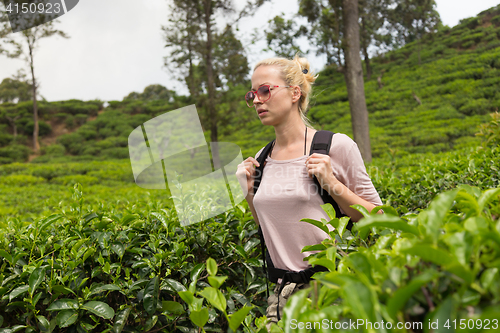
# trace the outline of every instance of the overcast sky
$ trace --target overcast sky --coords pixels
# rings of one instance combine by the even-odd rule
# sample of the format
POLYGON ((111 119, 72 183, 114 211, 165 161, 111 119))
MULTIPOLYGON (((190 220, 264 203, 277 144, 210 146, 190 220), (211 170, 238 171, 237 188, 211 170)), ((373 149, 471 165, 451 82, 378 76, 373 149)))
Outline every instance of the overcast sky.
MULTIPOLYGON (((35 73, 40 83, 40 94, 50 101, 65 100, 74 98, 84 100, 99 99, 104 101, 121 100, 132 91, 140 92, 149 84, 161 84, 180 93, 186 93, 185 87, 171 76, 163 66, 164 58, 168 53, 162 35, 161 26, 167 24, 169 15, 167 0, 80 0, 79 4, 72 10, 60 18, 57 27, 67 33, 71 38, 65 39, 58 36, 41 40, 35 58, 35 73)), ((250 45, 247 49, 247 56, 251 65, 262 59, 274 54, 261 51, 267 46, 263 40, 251 46, 250 33, 255 28, 266 29, 268 20, 284 12, 288 19, 299 10, 297 1, 283 0, 272 0, 259 9, 252 18, 246 18, 239 23, 239 36, 245 45, 250 45)), ((444 24, 453 27, 461 19, 473 16, 484 10, 499 4, 500 0, 436 0, 438 11, 444 24)), ((0 80, 11 76, 26 65, 20 60, 16 60, 0 55, 0 80)), ((309 56, 314 70, 320 70, 326 61, 323 57, 309 56)), ((242 6, 244 0, 233 0, 237 5, 242 6)))

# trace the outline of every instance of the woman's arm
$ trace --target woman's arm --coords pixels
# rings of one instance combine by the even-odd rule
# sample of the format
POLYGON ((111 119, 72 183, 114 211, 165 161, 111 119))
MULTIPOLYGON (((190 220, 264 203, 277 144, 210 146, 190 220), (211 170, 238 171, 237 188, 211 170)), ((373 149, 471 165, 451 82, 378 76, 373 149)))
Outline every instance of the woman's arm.
POLYGON ((250 209, 252 213, 254 219, 257 225, 259 225, 257 214, 255 208, 253 204, 254 192, 253 188, 254 182, 255 168, 260 165, 256 159, 252 157, 248 157, 244 162, 238 165, 238 169, 236 173, 237 178, 245 194, 246 194, 245 198, 248 203, 250 209))
POLYGON ((253 203, 253 199, 254 195, 253 192, 247 195, 246 198, 245 198, 248 203, 250 209, 253 217, 258 227, 260 225, 259 222, 256 211, 255 210, 253 203))
MULTIPOLYGON (((339 136, 337 139, 337 146, 335 150, 337 172, 344 181, 340 181, 334 174, 332 167, 332 161, 330 155, 316 154, 312 154, 306 161, 306 167, 310 177, 316 176, 320 184, 335 200, 343 211, 355 222, 359 221, 364 215, 349 206, 358 204, 364 207, 370 212, 378 205, 376 203, 382 204, 378 195, 367 173, 359 150, 354 142, 346 136, 339 136)), ((382 214, 382 211, 377 212, 382 214)))

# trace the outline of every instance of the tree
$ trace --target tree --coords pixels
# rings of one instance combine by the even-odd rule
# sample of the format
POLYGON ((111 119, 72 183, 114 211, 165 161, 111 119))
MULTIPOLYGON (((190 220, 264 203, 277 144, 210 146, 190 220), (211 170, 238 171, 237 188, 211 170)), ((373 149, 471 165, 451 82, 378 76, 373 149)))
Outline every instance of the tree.
POLYGON ((175 92, 170 90, 163 86, 158 84, 154 84, 146 87, 142 93, 133 92, 124 98, 124 100, 141 100, 145 101, 162 100, 170 100, 174 98, 175 92))
MULTIPOLYGON (((10 33, 11 29, 9 25, 9 21, 5 11, 0 11, 0 42, 4 42, 0 46, 0 53, 3 53, 9 57, 14 58, 21 56, 30 69, 31 79, 30 83, 32 91, 34 128, 33 133, 33 148, 36 154, 39 150, 38 136, 39 132, 37 95, 39 86, 35 75, 34 60, 34 56, 37 49, 39 40, 56 35, 66 38, 69 37, 63 32, 55 28, 56 21, 47 21, 48 18, 41 15, 35 16, 31 18, 24 16, 22 20, 33 20, 36 25, 38 22, 47 22, 22 31, 20 38, 16 38, 19 34, 14 35, 10 33)), ((40 2, 38 0, 34 2, 40 2)), ((35 24, 29 24, 32 26, 35 24)))
POLYGON ((32 99, 32 88, 30 84, 25 80, 21 80, 14 78, 5 78, 0 84, 0 103, 11 102, 15 103, 25 101, 32 99))
POLYGON ((206 126, 210 131, 210 137, 213 149, 212 154, 215 169, 220 166, 217 142, 218 138, 218 122, 219 118, 216 105, 221 92, 228 83, 233 83, 244 78, 244 73, 248 73, 248 64, 243 54, 243 48, 234 34, 233 28, 240 19, 251 14, 267 0, 249 0, 241 11, 236 12, 230 0, 171 0, 170 7, 171 14, 168 26, 163 27, 167 44, 171 49, 170 56, 165 59, 167 67, 173 63, 181 68, 179 71, 184 74, 185 80, 191 94, 206 110, 206 126), (215 19, 222 16, 229 17, 235 14, 236 18, 221 31, 217 29, 214 23, 215 19), (230 56, 233 61, 228 61, 230 56))
POLYGON ((346 80, 351 116, 354 139, 358 145, 362 156, 365 162, 371 162, 371 148, 369 134, 368 113, 365 99, 363 75, 362 65, 360 55, 360 39, 358 19, 358 0, 343 0, 343 15, 345 26, 345 44, 344 48, 345 62, 345 66, 344 73, 346 80))
MULTIPOLYGON (((396 0, 396 5, 389 13, 389 19, 393 34, 393 42, 395 46, 401 46, 414 41, 420 41, 425 34, 436 32, 441 24, 439 13, 435 9, 436 5, 435 0, 396 0)), ((420 57, 421 45, 419 42, 418 55, 418 63, 420 64, 420 57)))
POLYGON ((372 72, 368 48, 373 45, 380 47, 384 45, 389 46, 391 43, 391 37, 389 29, 383 29, 387 22, 388 22, 389 10, 392 0, 359 0, 360 33, 361 50, 364 57, 366 69, 366 76, 367 80, 371 80, 372 72))
POLYGON ((283 18, 284 14, 283 12, 281 16, 276 16, 271 20, 269 22, 269 28, 265 31, 268 47, 266 50, 274 52, 277 56, 282 57, 291 58, 298 53, 304 53, 297 44, 296 40, 307 33, 307 28, 303 26, 298 27, 293 19, 287 20, 283 18))

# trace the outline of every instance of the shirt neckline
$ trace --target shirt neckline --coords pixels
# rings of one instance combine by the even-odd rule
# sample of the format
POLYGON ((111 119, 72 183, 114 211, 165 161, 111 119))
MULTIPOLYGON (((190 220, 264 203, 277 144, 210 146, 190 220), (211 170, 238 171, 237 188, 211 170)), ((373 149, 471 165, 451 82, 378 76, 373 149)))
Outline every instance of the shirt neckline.
POLYGON ((284 160, 276 160, 268 156, 267 159, 268 160, 271 162, 278 163, 287 163, 292 162, 303 159, 308 157, 308 155, 304 155, 302 156, 297 158, 284 160))

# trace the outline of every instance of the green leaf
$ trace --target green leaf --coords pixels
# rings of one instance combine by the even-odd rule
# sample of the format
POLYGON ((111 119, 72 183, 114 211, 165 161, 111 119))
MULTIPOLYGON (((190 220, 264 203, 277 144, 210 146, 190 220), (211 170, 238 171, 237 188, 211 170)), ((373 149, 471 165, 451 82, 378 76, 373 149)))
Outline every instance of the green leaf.
POLYGON ((125 252, 125 248, 123 244, 119 242, 115 242, 110 245, 111 250, 117 254, 120 258, 122 258, 125 252))
POLYGON ((316 251, 321 251, 326 249, 326 246, 323 244, 315 244, 317 245, 312 245, 306 246, 303 248, 301 252, 316 251))
POLYGON ((325 232, 325 233, 329 234, 329 230, 328 228, 323 222, 311 219, 307 219, 301 219, 300 222, 306 222, 311 224, 319 228, 325 232))
POLYGON ((342 238, 343 235, 350 220, 350 218, 348 217, 343 217, 339 220, 339 224, 337 230, 337 231, 340 237, 342 238))
POLYGON ((114 332, 112 333, 121 333, 123 329, 126 324, 128 317, 131 311, 131 307, 126 307, 126 308, 117 313, 114 322, 112 331, 114 332))
POLYGON ((56 285, 52 287, 52 290, 59 293, 63 294, 67 294, 72 293, 75 295, 76 295, 72 290, 67 287, 60 285, 56 285))
POLYGON ((247 253, 245 252, 244 248, 240 245, 236 245, 234 248, 235 252, 239 254, 240 256, 246 260, 247 259, 248 259, 247 253))
POLYGON ((167 284, 171 287, 171 288, 177 292, 184 291, 188 290, 187 289, 184 285, 177 281, 169 278, 167 278, 162 281, 167 284))
POLYGON ((78 312, 74 310, 64 310, 60 312, 59 312, 56 317, 56 324, 61 328, 67 327, 75 323, 78 318, 78 312))
POLYGON ((490 189, 484 192, 478 200, 478 203, 479 207, 481 213, 486 206, 486 205, 496 197, 498 197, 500 194, 500 188, 496 188, 494 189, 490 189))
POLYGON ((321 205, 322 209, 326 212, 330 219, 331 220, 336 218, 336 214, 335 210, 331 204, 330 203, 326 203, 321 205))
POLYGON ((115 313, 113 309, 107 304, 103 302, 97 301, 92 301, 85 303, 82 307, 82 309, 84 309, 96 315, 105 319, 110 319, 114 317, 115 313))
POLYGON ((210 258, 208 258, 206 263, 207 265, 207 270, 209 274, 209 275, 214 276, 217 274, 217 270, 218 270, 216 261, 214 259, 210 258))
POLYGON ((202 296, 212 305, 221 311, 225 313, 226 307, 226 300, 224 296, 221 291, 212 287, 206 287, 204 290, 199 293, 202 296))
POLYGON ((368 230, 373 227, 383 227, 402 231, 411 233, 419 236, 419 232, 417 228, 407 223, 407 222, 396 216, 381 214, 377 214, 375 215, 370 215, 362 219, 355 224, 355 228, 361 233, 363 231, 368 230))
POLYGON ((208 310, 207 308, 202 308, 201 310, 197 311, 191 311, 190 316, 191 321, 196 325, 199 327, 203 328, 206 323, 207 323, 209 315, 208 310))
POLYGON ((358 252, 354 253, 353 253, 346 257, 345 261, 348 265, 350 267, 355 270, 356 274, 363 274, 369 280, 371 284, 375 284, 374 283, 371 272, 371 266, 370 262, 367 257, 363 254, 358 252))
POLYGON ((227 276, 209 276, 208 278, 209 284, 213 287, 218 289, 224 282, 227 278, 227 276))
POLYGON ((29 291, 31 295, 32 297, 36 289, 44 279, 45 277, 45 268, 43 268, 39 267, 34 270, 33 271, 30 275, 29 280, 29 291))
POLYGON ((39 324, 38 325, 41 330, 46 331, 49 329, 50 325, 49 321, 43 316, 39 315, 35 317, 37 318, 39 324))
POLYGON ((38 231, 40 232, 44 230, 44 229, 63 217, 63 215, 59 214, 53 214, 38 222, 38 231))
POLYGON ((409 254, 418 256, 423 260, 435 263, 442 266, 446 270, 454 274, 458 277, 470 283, 474 279, 473 275, 468 267, 461 265, 456 258, 447 251, 440 248, 435 247, 430 244, 416 244, 408 248, 402 248, 401 252, 409 254))
POLYGON ((79 308, 78 301, 74 299, 59 299, 61 300, 57 300, 50 305, 47 309, 47 311, 69 310, 77 309, 79 308))
POLYGON ((355 209, 360 212, 363 216, 364 217, 366 217, 370 215, 370 214, 367 209, 364 206, 357 204, 353 205, 350 206, 350 207, 355 209))
POLYGON ((13 267, 13 263, 12 256, 4 250, 1 250, 0 248, 0 256, 4 257, 13 267))
POLYGON ((439 275, 433 268, 428 270, 409 281, 407 285, 398 289, 389 299, 387 304, 387 308, 390 315, 395 319, 398 311, 402 309, 412 295, 423 286, 439 276, 439 275))
POLYGON ((186 290, 184 291, 179 291, 178 293, 181 298, 182 299, 189 305, 191 305, 192 304, 194 300, 194 296, 192 292, 186 290))
POLYGON ((372 323, 376 322, 375 305, 374 300, 376 297, 371 289, 363 283, 358 281, 350 281, 345 283, 342 289, 342 294, 344 295, 344 299, 351 309, 353 314, 356 318, 360 318, 372 323))
POLYGON ((198 264, 192 268, 190 275, 191 282, 192 281, 197 281, 201 272, 205 269, 205 265, 204 263, 200 263, 198 264))
POLYGON ((244 249, 247 254, 249 251, 260 243, 260 240, 256 238, 252 238, 247 242, 246 243, 245 242, 244 249))
POLYGON ((165 218, 162 214, 155 212, 150 213, 150 214, 160 221, 164 227, 168 230, 168 224, 165 218))
POLYGON ((319 266, 323 266, 327 268, 331 271, 336 271, 335 262, 329 259, 325 258, 320 258, 318 259, 313 257, 309 259, 309 263, 314 266, 321 265, 319 266))
POLYGON ((144 330, 146 332, 150 330, 156 325, 158 318, 158 317, 159 316, 155 315, 153 316, 147 320, 145 325, 144 330))
POLYGON ((244 307, 240 309, 236 312, 229 316, 229 325, 231 329, 236 333, 237 329, 241 324, 250 311, 255 307, 251 306, 253 307, 244 306, 244 307))
POLYGON ((423 226, 426 234, 432 237, 433 240, 436 241, 439 235, 440 229, 443 223, 445 217, 448 213, 457 195, 457 190, 450 191, 438 194, 432 201, 428 208, 419 214, 418 217, 419 224, 423 226))
POLYGON ((162 301, 162 312, 167 312, 178 315, 183 313, 184 311, 183 305, 179 303, 174 301, 162 301))
POLYGON ((118 286, 114 284, 105 284, 107 285, 98 286, 94 288, 91 288, 91 295, 94 294, 96 294, 105 291, 121 291, 121 288, 118 286))
POLYGON ((26 285, 15 288, 10 294, 9 297, 9 301, 13 301, 11 300, 14 299, 14 298, 24 294, 25 293, 29 290, 29 286, 26 285))
POLYGON ((155 312, 157 307, 159 296, 159 280, 157 276, 156 276, 150 280, 146 285, 144 291, 144 295, 143 299, 144 305, 145 310, 151 315, 155 312))
POLYGON ((17 332, 23 329, 27 328, 27 326, 21 325, 16 325, 12 327, 4 329, 0 329, 0 333, 12 333, 17 332))
POLYGON ((444 327, 444 323, 449 320, 451 324, 456 317, 455 312, 455 302, 452 294, 444 300, 437 308, 436 310, 430 313, 426 318, 424 322, 429 322, 434 323, 438 322, 437 328, 432 331, 434 333, 448 333, 451 331, 446 327, 444 327), (432 316, 432 319, 428 318, 432 316))

